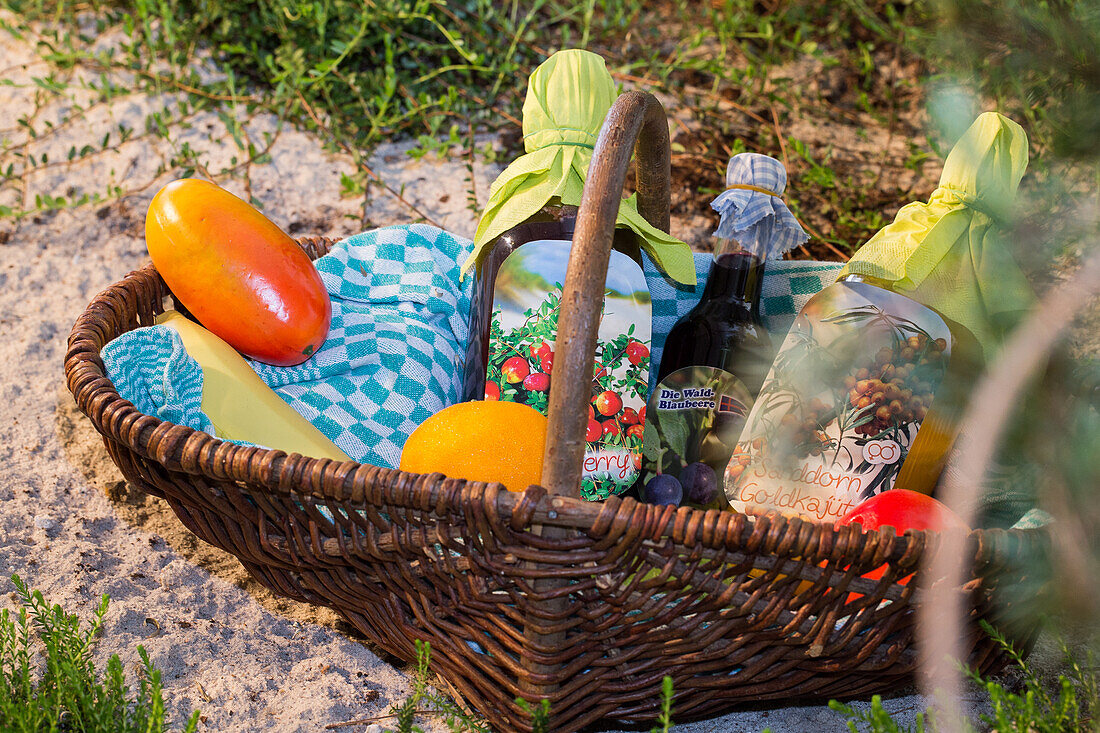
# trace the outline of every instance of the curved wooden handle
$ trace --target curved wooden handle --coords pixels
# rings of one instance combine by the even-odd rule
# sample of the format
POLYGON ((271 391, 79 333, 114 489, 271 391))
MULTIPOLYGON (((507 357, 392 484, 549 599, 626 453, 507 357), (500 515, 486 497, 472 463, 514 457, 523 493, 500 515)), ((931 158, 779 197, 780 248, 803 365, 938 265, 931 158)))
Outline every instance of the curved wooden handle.
POLYGON ((649 93, 633 91, 622 94, 610 109, 597 140, 578 215, 562 296, 548 416, 549 422, 541 484, 551 493, 579 498, 593 363, 614 229, 631 154, 635 154, 639 213, 651 224, 668 233, 670 224, 670 146, 666 115, 660 102, 649 93))

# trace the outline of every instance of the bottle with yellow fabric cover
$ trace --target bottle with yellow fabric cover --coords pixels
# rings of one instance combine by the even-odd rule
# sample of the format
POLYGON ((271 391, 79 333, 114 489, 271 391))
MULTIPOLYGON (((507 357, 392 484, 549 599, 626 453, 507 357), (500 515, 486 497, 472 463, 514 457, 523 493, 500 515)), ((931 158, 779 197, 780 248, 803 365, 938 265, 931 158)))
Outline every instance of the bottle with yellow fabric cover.
POLYGON ((725 491, 733 509, 753 514, 771 510, 812 520, 834 522, 862 501, 896 486, 931 495, 955 440, 965 404, 985 359, 995 355, 1004 334, 1032 301, 1032 292, 1003 242, 1003 227, 1027 163, 1027 139, 1021 127, 1000 115, 988 112, 977 119, 948 155, 939 186, 927 202, 911 203, 857 252, 834 283, 810 299, 797 317, 770 370, 726 470, 725 491))
MULTIPOLYGON (((546 414, 552 385, 558 306, 584 186, 599 130, 618 93, 601 56, 583 50, 565 50, 552 55, 531 74, 523 109, 524 152, 495 181, 475 236, 475 248, 463 270, 476 270, 465 372, 464 399, 514 400, 546 414)), ((635 482, 640 464, 644 406, 648 391, 651 303, 642 267, 643 250, 671 279, 694 283, 695 269, 689 246, 650 225, 638 212, 635 198, 621 200, 608 270, 603 316, 599 330, 581 495, 589 500, 623 492, 635 482)))
POLYGON ((203 373, 201 408, 213 424, 216 436, 220 438, 251 443, 269 448, 316 458, 329 458, 340 461, 352 460, 314 426, 282 400, 256 373, 239 353, 221 339, 176 311, 169 310, 157 317, 156 322, 178 333, 188 354, 197 362, 203 373))

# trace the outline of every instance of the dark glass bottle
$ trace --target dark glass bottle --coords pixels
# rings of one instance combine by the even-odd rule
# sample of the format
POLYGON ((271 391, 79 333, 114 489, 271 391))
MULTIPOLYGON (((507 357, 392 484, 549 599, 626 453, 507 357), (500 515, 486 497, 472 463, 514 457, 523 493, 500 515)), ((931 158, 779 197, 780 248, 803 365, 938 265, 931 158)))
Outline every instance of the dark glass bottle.
POLYGON ((718 368, 735 374, 753 396, 757 393, 771 365, 772 352, 770 339, 760 319, 759 304, 765 263, 757 256, 739 248, 731 239, 727 244, 712 262, 704 291, 698 304, 674 325, 666 340, 657 378, 661 382, 673 372, 686 367, 699 366, 718 368))
POLYGON ((726 189, 716 197, 711 206, 722 215, 715 236, 719 242, 700 301, 672 327, 666 340, 657 373, 657 384, 646 407, 643 447, 643 469, 639 487, 639 498, 652 503, 723 509, 728 508, 724 486, 726 470, 749 412, 772 363, 773 349, 759 312, 765 264, 806 240, 806 235, 781 198, 786 186, 786 173, 780 161, 755 153, 742 153, 731 157, 726 176, 726 189))
POLYGON ((651 502, 684 504, 701 508, 724 508, 728 507, 722 485, 724 472, 753 401, 774 357, 770 340, 760 318, 759 307, 765 263, 758 255, 742 249, 734 239, 720 240, 700 301, 672 327, 665 343, 657 375, 657 385, 647 405, 644 472, 638 487, 640 499, 651 502))

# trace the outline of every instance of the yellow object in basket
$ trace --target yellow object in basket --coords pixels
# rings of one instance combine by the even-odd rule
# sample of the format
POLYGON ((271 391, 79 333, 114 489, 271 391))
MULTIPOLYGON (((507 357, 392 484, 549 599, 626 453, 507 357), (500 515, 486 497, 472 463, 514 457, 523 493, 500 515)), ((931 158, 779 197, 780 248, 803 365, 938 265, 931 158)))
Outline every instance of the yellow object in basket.
POLYGON ((309 422, 286 403, 262 380, 239 353, 217 336, 175 311, 170 310, 157 317, 156 323, 170 328, 178 333, 188 354, 198 363, 203 373, 201 408, 213 424, 217 437, 248 442, 289 453, 296 453, 315 458, 329 458, 342 461, 352 460, 309 422))
POLYGON ((521 403, 493 401, 475 401, 456 404, 435 414, 422 423, 409 437, 403 449, 400 465, 401 470, 417 473, 441 472, 450 477, 485 482, 499 482, 512 491, 522 491, 532 484, 540 483, 548 419, 532 407, 521 403))

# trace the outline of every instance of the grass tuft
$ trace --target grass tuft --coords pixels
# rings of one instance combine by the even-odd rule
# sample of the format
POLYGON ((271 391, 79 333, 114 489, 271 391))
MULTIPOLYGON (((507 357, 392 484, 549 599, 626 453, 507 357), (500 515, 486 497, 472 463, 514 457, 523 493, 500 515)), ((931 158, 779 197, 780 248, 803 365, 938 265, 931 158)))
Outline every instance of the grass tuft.
MULTIPOLYGON (((30 590, 16 574, 12 578, 21 607, 14 615, 8 608, 0 612, 0 731, 81 731, 85 733, 158 733, 165 730, 165 713, 161 677, 142 645, 137 647, 141 662, 139 686, 135 693, 127 684, 120 658, 114 654, 108 661, 105 675, 97 672, 91 659, 91 651, 108 609, 109 597, 104 595, 89 624, 82 629, 79 617, 64 612, 60 606, 47 604, 40 591, 30 590), (38 664, 38 648, 44 652, 44 668, 38 664)), ((194 732, 200 715, 196 710, 183 728, 186 733, 194 732)))

